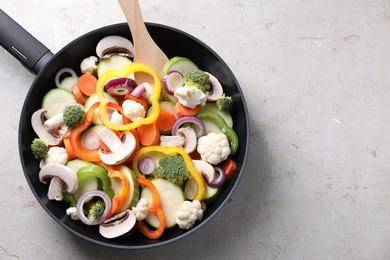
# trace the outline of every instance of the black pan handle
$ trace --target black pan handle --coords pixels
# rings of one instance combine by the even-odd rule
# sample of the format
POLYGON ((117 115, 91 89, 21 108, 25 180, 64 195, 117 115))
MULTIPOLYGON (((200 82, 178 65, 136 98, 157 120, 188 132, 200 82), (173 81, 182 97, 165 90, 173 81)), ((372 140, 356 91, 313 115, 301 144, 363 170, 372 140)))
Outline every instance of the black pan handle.
POLYGON ((0 45, 4 48, 17 59, 29 70, 34 74, 38 74, 39 72, 47 63, 52 57, 53 55, 47 47, 46 47, 23 28, 16 22, 11 18, 0 8, 0 45))

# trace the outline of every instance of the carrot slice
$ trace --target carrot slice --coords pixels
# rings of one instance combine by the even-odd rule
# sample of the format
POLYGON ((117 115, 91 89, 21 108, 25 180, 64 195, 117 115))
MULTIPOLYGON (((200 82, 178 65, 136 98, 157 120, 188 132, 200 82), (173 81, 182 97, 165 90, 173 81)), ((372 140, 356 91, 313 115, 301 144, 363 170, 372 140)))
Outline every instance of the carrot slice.
POLYGON ((176 118, 174 114, 168 111, 162 110, 159 115, 156 121, 157 126, 160 132, 166 133, 170 132, 176 120, 176 118))
POLYGON ((76 83, 71 89, 72 92, 75 96, 78 103, 83 105, 85 104, 85 100, 83 94, 80 90, 80 89, 76 83))
POLYGON ((145 146, 147 146, 159 144, 160 140, 160 133, 156 123, 157 122, 153 122, 153 123, 145 125, 142 125, 137 128, 137 132, 139 139, 140 143, 145 146))
POLYGON ((124 98, 126 100, 132 100, 137 102, 144 106, 145 110, 147 111, 149 107, 149 103, 148 102, 143 96, 137 97, 136 97, 132 95, 130 94, 132 93, 127 93, 124 98))
POLYGON ((237 168, 237 164, 236 163, 233 159, 229 158, 222 162, 221 161, 220 167, 225 171, 226 177, 228 180, 232 178, 235 173, 237 168))
POLYGON ((175 110, 176 114, 180 117, 185 116, 193 116, 197 113, 198 113, 201 107, 202 106, 198 105, 193 108, 187 107, 178 102, 176 102, 175 106, 175 110))
POLYGON ((83 74, 79 79, 78 86, 81 92, 87 96, 90 96, 96 92, 97 79, 94 75, 90 74, 83 74))

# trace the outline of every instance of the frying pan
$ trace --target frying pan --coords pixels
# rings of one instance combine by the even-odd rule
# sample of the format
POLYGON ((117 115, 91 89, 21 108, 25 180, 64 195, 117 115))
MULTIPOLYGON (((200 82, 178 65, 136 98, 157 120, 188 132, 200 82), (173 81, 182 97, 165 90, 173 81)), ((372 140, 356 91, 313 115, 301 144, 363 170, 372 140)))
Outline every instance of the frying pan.
POLYGON ((50 89, 55 88, 55 75, 61 68, 68 67, 72 68, 81 76, 79 65, 83 59, 92 55, 96 56, 95 48, 99 40, 109 35, 119 35, 132 40, 131 34, 127 23, 114 24, 94 30, 72 41, 57 53, 53 55, 45 46, 32 36, 0 9, 0 44, 17 59, 29 70, 37 76, 27 94, 21 113, 19 125, 18 140, 20 158, 25 177, 32 192, 42 207, 56 222, 76 236, 99 245, 124 249, 140 249, 161 246, 181 239, 191 234, 207 224, 210 220, 218 214, 236 189, 243 174, 249 148, 249 117, 243 93, 234 75, 227 65, 212 49, 202 42, 189 34, 174 28, 158 24, 146 23, 147 28, 151 36, 157 44, 166 54, 170 58, 174 56, 181 56, 189 58, 202 69, 211 73, 219 79, 224 88, 226 94, 233 97, 235 104, 232 114, 234 121, 234 128, 240 141, 239 148, 233 158, 237 163, 237 171, 233 178, 224 184, 218 197, 212 203, 208 204, 202 220, 197 222, 191 230, 185 230, 175 227, 166 230, 161 238, 155 240, 151 240, 136 231, 124 237, 108 240, 100 235, 97 227, 88 226, 79 221, 75 221, 66 215, 67 203, 63 202, 51 201, 47 199, 47 185, 41 183, 38 178, 39 168, 39 161, 34 158, 30 148, 31 142, 36 136, 32 128, 30 121, 33 112, 41 108, 42 98, 50 89))

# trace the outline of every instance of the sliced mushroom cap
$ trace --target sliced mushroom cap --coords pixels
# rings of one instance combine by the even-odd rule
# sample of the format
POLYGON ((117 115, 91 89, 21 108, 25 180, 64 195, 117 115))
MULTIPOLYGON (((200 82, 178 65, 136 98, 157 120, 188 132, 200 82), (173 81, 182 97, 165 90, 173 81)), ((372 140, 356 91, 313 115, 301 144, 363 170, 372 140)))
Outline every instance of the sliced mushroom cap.
POLYGON ((113 35, 101 39, 97 45, 96 49, 96 53, 99 58, 104 58, 108 56, 113 53, 124 54, 128 55, 129 57, 133 57, 134 51, 134 47, 132 43, 127 39, 121 36, 113 35))
POLYGON ((198 186, 196 180, 192 177, 190 177, 186 182, 184 190, 184 193, 187 199, 190 200, 194 200, 196 197, 198 190, 198 186))
POLYGON ((176 135, 176 136, 161 135, 160 138, 160 146, 165 147, 171 147, 175 146, 179 147, 183 147, 185 143, 185 137, 176 135))
POLYGON ((187 153, 191 153, 196 149, 197 143, 197 139, 195 130, 191 127, 187 126, 188 127, 180 127, 177 132, 178 136, 181 136, 185 138, 185 142, 184 143, 183 148, 187 153))
POLYGON ((212 182, 215 178, 216 177, 216 173, 214 168, 212 165, 205 161, 201 160, 192 160, 193 163, 195 168, 205 177, 208 183, 212 182))
POLYGON ((42 108, 33 113, 32 117, 31 118, 31 122, 33 129, 38 136, 40 138, 49 145, 58 145, 62 140, 62 135, 58 135, 54 133, 52 127, 48 127, 45 123, 45 115, 47 111, 47 110, 42 108))
POLYGON ((57 177, 66 184, 66 191, 70 193, 74 193, 78 188, 78 184, 79 184, 77 176, 74 170, 64 165, 58 164, 47 164, 40 170, 39 175, 39 180, 44 183, 49 179, 54 178, 52 177, 57 177))
POLYGON ((118 237, 125 234, 131 230, 134 226, 136 222, 136 218, 134 214, 131 210, 127 210, 123 212, 116 215, 111 218, 108 219, 102 223, 99 227, 99 231, 102 236, 106 238, 113 238, 118 237))
POLYGON ((49 131, 53 132, 63 125, 64 125, 63 112, 61 112, 48 119, 44 122, 44 125, 48 130, 49 131))
POLYGON ((64 188, 65 184, 59 177, 53 177, 50 182, 47 195, 48 199, 51 200, 62 201, 63 197, 64 188))
POLYGON ((123 141, 111 130, 107 128, 102 129, 98 134, 102 141, 110 150, 110 152, 107 152, 102 149, 99 152, 100 159, 106 164, 111 165, 116 165, 121 163, 128 159, 134 151, 136 146, 136 142, 135 138, 131 132, 127 131, 123 133, 123 141))
POLYGON ((206 73, 209 77, 211 85, 211 89, 205 93, 206 97, 208 101, 216 101, 219 97, 223 95, 223 88, 221 84, 217 78, 211 74, 207 72, 206 73))

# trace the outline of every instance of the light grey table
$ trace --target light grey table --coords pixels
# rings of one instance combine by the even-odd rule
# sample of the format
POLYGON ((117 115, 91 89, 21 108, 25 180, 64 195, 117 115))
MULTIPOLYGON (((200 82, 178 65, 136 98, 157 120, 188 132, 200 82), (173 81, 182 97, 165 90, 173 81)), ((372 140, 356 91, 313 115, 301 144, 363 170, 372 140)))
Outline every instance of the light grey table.
MULTIPOLYGON (((251 147, 246 172, 232 199, 215 219, 195 234, 173 244, 145 251, 124 251, 100 247, 78 239, 55 223, 39 205, 28 187, 19 162, 17 143, 18 123, 23 101, 34 77, 10 55, 0 48, 0 93, 1 114, 0 187, 1 210, 0 259, 120 259, 126 257, 137 259, 387 259, 390 255, 390 151, 389 147, 390 125, 390 2, 386 0, 273 1, 256 0, 160 1, 143 0, 141 4, 145 20, 179 28, 199 38, 216 51, 226 62, 235 74, 243 89, 251 116, 251 147)), ((95 28, 125 21, 117 1, 42 1, 0 0, 0 7, 55 53, 73 39, 95 28)))

